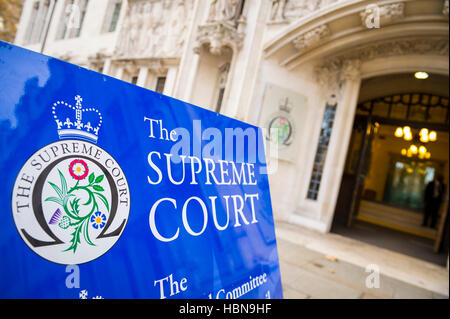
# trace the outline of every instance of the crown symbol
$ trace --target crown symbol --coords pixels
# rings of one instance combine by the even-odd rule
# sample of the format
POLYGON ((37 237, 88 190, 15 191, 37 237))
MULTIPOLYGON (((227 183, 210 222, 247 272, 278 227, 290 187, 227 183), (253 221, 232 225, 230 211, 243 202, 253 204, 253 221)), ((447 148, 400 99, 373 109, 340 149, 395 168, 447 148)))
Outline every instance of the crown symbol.
POLYGON ((287 113, 290 113, 292 106, 291 102, 290 102, 288 97, 284 98, 286 99, 281 99, 279 103, 279 108, 282 112, 283 111, 287 113))
POLYGON ((76 103, 75 107, 63 101, 54 102, 52 108, 52 113, 57 125, 58 134, 60 139, 79 138, 90 142, 97 143, 99 130, 102 124, 102 115, 96 108, 82 108, 81 102, 84 101, 79 94, 75 96, 76 103))

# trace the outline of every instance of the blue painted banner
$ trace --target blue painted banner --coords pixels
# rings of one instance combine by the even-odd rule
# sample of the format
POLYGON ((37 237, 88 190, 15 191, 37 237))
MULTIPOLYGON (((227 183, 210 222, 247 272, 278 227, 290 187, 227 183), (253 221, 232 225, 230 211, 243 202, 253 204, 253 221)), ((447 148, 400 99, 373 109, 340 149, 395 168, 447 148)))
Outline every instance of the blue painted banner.
POLYGON ((0 41, 0 170, 2 178, 0 185, 0 298, 267 298, 283 298, 268 179, 266 168, 262 133, 259 128, 186 103, 71 64, 17 47, 0 41))

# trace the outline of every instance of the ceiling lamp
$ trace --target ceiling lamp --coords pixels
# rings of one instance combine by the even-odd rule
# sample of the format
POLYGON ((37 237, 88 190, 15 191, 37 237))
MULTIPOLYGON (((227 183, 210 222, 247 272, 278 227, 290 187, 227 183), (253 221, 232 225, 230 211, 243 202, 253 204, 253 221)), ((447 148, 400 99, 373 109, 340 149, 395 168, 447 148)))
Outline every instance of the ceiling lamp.
POLYGON ((429 131, 428 130, 427 128, 422 128, 419 133, 420 136, 428 136, 429 131))
POLYGON ((402 138, 406 141, 411 141, 413 140, 417 143, 424 143, 433 142, 437 140, 437 135, 436 131, 430 131, 426 128, 424 128, 420 129, 419 133, 413 134, 411 127, 407 126, 403 126, 405 127, 397 127, 394 132, 394 136, 398 138, 402 138))
POLYGON ((423 143, 427 143, 429 142, 429 138, 428 134, 424 135, 420 135, 420 141, 423 143))
POLYGON ((430 131, 428 135, 429 140, 432 142, 436 141, 437 137, 437 135, 436 131, 430 131))
POLYGON ((437 135, 436 131, 429 131, 429 129, 425 128, 420 129, 418 133, 413 134, 411 127, 407 126, 402 127, 397 127, 394 132, 394 136, 398 138, 402 138, 406 141, 413 141, 414 144, 411 144, 407 149, 405 148, 401 149, 401 155, 410 158, 414 156, 420 159, 430 159, 431 155, 427 149, 424 144, 429 142, 433 142, 437 140, 437 135))
POLYGON ((401 127, 397 127, 395 131, 394 135, 399 138, 403 137, 403 129, 401 127))
POLYGON ((425 155, 427 152, 427 150, 425 146, 421 145, 419 148, 419 154, 425 155))
POLYGON ((429 76, 427 72, 421 71, 417 71, 419 72, 415 72, 414 76, 416 79, 423 80, 428 78, 429 76))

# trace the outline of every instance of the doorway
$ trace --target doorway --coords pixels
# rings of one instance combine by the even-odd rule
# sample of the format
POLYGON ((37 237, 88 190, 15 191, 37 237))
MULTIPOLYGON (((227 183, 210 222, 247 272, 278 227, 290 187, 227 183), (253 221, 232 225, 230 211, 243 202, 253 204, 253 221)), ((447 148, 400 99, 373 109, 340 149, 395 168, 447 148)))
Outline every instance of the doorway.
POLYGON ((349 145, 345 167, 331 231, 350 237, 436 263, 445 265, 448 252, 448 194, 441 205, 439 216, 438 227, 434 228, 422 226, 424 206, 424 194, 427 184, 441 174, 444 178, 444 184, 448 186, 449 166, 449 123, 448 88, 437 91, 438 85, 432 90, 426 90, 433 82, 448 83, 448 77, 433 75, 427 85, 419 86, 411 80, 411 75, 403 74, 370 79, 368 84, 361 86, 360 101, 355 115, 351 140, 349 145), (408 84, 402 81, 400 92, 394 94, 389 84, 390 95, 382 95, 382 82, 391 83, 394 81, 404 80, 411 82, 414 91, 406 91, 408 84))

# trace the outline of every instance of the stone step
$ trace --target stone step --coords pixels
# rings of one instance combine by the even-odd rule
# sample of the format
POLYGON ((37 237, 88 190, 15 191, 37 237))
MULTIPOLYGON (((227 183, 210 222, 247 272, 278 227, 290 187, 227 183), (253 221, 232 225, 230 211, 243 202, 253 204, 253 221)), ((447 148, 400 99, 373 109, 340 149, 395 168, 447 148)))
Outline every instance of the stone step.
POLYGON ((391 216, 394 218, 401 218, 409 220, 413 222, 421 223, 423 218, 423 214, 416 212, 411 211, 378 203, 362 200, 360 206, 360 210, 369 211, 385 216, 391 216))
POLYGON ((363 208, 359 210, 358 214, 361 215, 369 216, 396 223, 414 226, 421 226, 422 222, 422 218, 408 218, 401 216, 389 213, 386 213, 379 210, 369 210, 363 208))
POLYGON ((437 230, 421 226, 422 216, 419 214, 396 208, 391 209, 392 207, 385 205, 363 201, 361 203, 360 209, 356 218, 359 220, 379 225, 385 227, 404 232, 431 239, 435 239, 437 234, 437 230))

